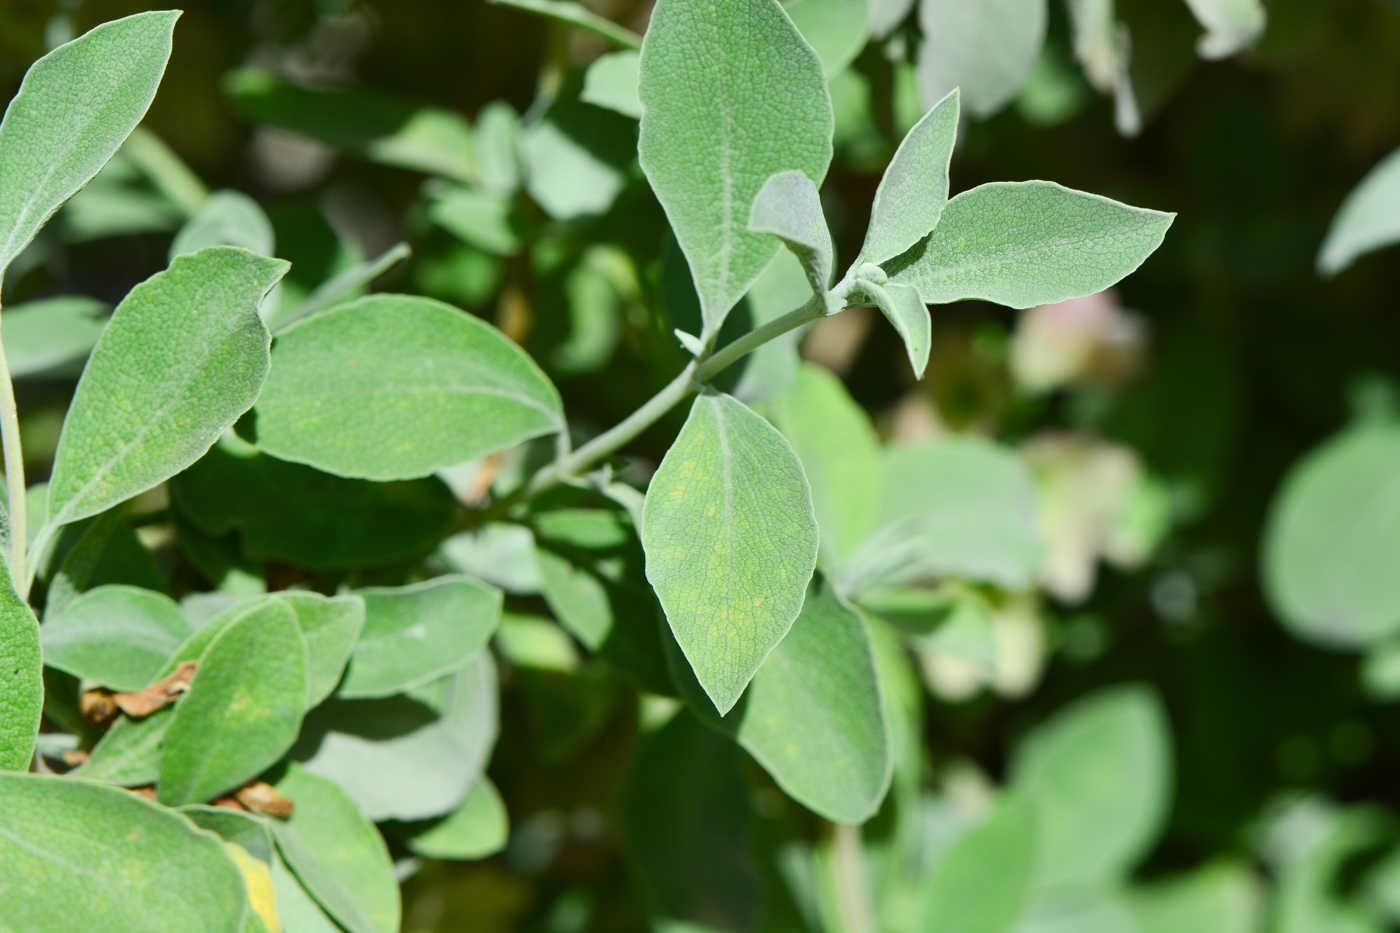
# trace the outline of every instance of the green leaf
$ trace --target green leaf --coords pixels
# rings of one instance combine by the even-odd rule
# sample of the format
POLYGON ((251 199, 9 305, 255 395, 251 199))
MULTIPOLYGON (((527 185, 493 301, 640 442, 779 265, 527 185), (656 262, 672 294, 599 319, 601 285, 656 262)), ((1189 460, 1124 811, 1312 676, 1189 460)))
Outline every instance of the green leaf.
POLYGON ((69 778, 0 774, 0 883, 0 928, 31 933, 60 933, 93 928, 98 917, 103 933, 243 933, 248 908, 242 877, 220 841, 177 814, 123 790, 69 778))
POLYGON ((885 266, 893 283, 916 285, 927 304, 944 304, 973 297, 1021 309, 1101 292, 1131 273, 1160 245, 1175 215, 1127 206, 1099 196, 1067 189, 1049 181, 989 183, 959 194, 947 203, 938 226, 919 246, 885 266))
POLYGON ((529 528, 517 524, 501 522, 487 522, 473 531, 462 532, 443 541, 438 555, 450 569, 478 579, 516 595, 535 595, 540 592, 541 582, 539 568, 536 560, 534 537, 529 528))
POLYGON ((861 824, 875 813, 889 788, 893 765, 893 751, 873 652, 863 619, 839 599, 824 580, 812 582, 799 618, 754 677, 741 702, 721 720, 713 711, 680 660, 672 669, 680 688, 700 716, 734 737, 763 766, 787 794, 821 816, 837 822, 861 824))
POLYGON ((308 679, 307 643, 298 626, 296 614, 287 603, 273 599, 259 602, 230 622, 204 650, 187 694, 176 703, 165 734, 157 789, 160 802, 173 806, 209 800, 248 781, 281 759, 296 739, 306 707, 308 679))
POLYGON ((891 446, 884 454, 878 485, 880 492, 874 528, 838 572, 841 592, 854 597, 873 588, 919 582, 951 575, 995 584, 1014 591, 1031 585, 1045 552, 1037 525, 1034 481, 1024 461, 1011 450, 976 436, 954 436, 923 444, 891 446))
POLYGON ((174 707, 167 707, 140 720, 121 716, 90 751, 90 761, 69 773, 74 776, 124 787, 136 787, 154 784, 158 780, 163 741, 174 707))
POLYGON ((642 37, 628 29, 591 11, 574 0, 489 0, 489 2, 513 7, 530 12, 589 31, 622 48, 636 49, 641 47, 642 37))
POLYGON ((916 0, 869 0, 870 8, 870 32, 875 39, 884 39, 905 20, 914 7, 916 0))
POLYGON ((115 585, 90 589, 55 615, 47 615, 41 633, 46 664, 116 691, 136 691, 152 682, 156 673, 194 631, 173 600, 162 594, 133 586, 115 585))
POLYGON ((274 852, 271 869, 278 915, 285 933, 342 933, 342 929, 331 920, 306 890, 281 857, 274 852))
POLYGON ((751 232, 777 236, 802 263, 814 294, 824 297, 831 285, 835 250, 822 210, 819 193, 810 178, 801 171, 792 170, 777 173, 770 177, 754 198, 747 229, 751 232))
POLYGON ((784 637, 799 613, 816 561, 818 537, 810 492, 801 464, 786 440, 767 422, 732 397, 709 393, 696 398, 683 430, 662 461, 647 492, 642 533, 647 576, 660 599, 677 640, 705 690, 721 714, 731 709, 767 656, 784 637))
POLYGON ((927 102, 940 100, 955 88, 960 88, 965 107, 974 118, 986 119, 999 111, 1015 97, 1030 76, 1045 42, 1048 17, 1047 0, 921 0, 918 19, 925 39, 915 67, 922 98, 927 102))
POLYGON ((839 566, 854 550, 874 524, 879 493, 880 443, 866 413, 856 404, 837 377, 819 366, 804 363, 790 389, 773 403, 773 419, 800 458, 811 489, 816 518, 820 531, 821 566, 829 569, 839 566))
POLYGON ((636 869, 642 900, 653 916, 679 922, 673 928, 739 931, 755 929, 763 893, 763 877, 751 853, 749 839, 754 821, 741 771, 741 753, 731 740, 699 724, 692 716, 680 713, 640 744, 622 809, 627 850, 636 869))
POLYGON ((639 94, 639 71, 640 57, 637 51, 625 50, 602 55, 587 68, 580 98, 584 102, 615 111, 633 119, 640 119, 642 112, 639 94))
POLYGON ((171 36, 179 11, 146 12, 100 25, 83 36, 48 53, 29 69, 19 90, 9 104, 0 127, 0 177, 6 180, 0 195, 0 279, 13 260, 24 250, 55 211, 100 171, 143 117, 161 80, 171 48, 171 36))
POLYGON ((636 156, 636 122, 619 114, 582 101, 583 75, 573 71, 541 117, 527 125, 520 135, 518 150, 523 169, 525 189, 553 220, 566 221, 607 213, 626 185, 636 156))
POLYGON ((955 87, 907 133, 885 171, 871 207, 871 217, 858 262, 883 263, 911 249, 937 226, 948 198, 950 161, 957 141, 960 110, 960 91, 955 87))
POLYGON ((482 191, 461 187, 453 187, 440 192, 429 204, 428 215, 432 221, 462 241, 487 253, 507 258, 518 253, 523 245, 521 239, 511 225, 512 204, 507 198, 482 191))
POLYGON ((420 556, 430 550, 448 529, 458 504, 447 487, 436 478, 390 483, 376 483, 339 477, 268 456, 228 433, 204 457, 170 483, 174 506, 200 531, 218 538, 237 531, 243 550, 252 561, 282 561, 317 570, 338 570, 379 565, 420 556))
POLYGON ((489 324, 440 302, 413 296, 372 295, 302 322, 280 335, 273 351, 273 370, 256 408, 257 445, 278 458, 304 463, 341 476, 383 480, 419 477, 562 429, 561 403, 556 389, 528 356, 489 324))
POLYGON ((498 732, 497 681, 494 662, 488 650, 480 650, 458 671, 401 695, 379 700, 343 700, 334 698, 309 715, 290 757, 302 763, 307 771, 334 780, 369 820, 419 820, 441 816, 459 805, 488 762, 498 732))
POLYGON ((478 162, 478 183, 482 189, 501 196, 514 196, 520 188, 520 169, 517 150, 521 127, 520 117, 508 102, 497 100, 487 104, 477 113, 475 131, 478 162))
POLYGON ((785 6, 785 10, 801 33, 819 55, 828 78, 838 75, 852 63, 864 47, 869 36, 869 0, 797 0, 785 6))
POLYGON ((1036 832, 1036 812, 1030 801, 1015 795, 1003 795, 987 817, 955 840, 933 865, 924 880, 919 930, 925 933, 1011 933, 1016 930, 1027 900, 1035 854, 1036 832))
POLYGON ((450 860, 479 860, 505 849, 509 831, 508 813, 498 791, 490 779, 483 774, 473 786, 467 797, 458 808, 446 817, 411 837, 407 844, 410 851, 421 857, 450 860))
POLYGON ((63 296, 6 307, 3 313, 4 348, 11 375, 16 379, 64 370, 86 358, 105 328, 107 305, 94 299, 78 296, 63 296))
POLYGON ((764 183, 778 171, 799 170, 818 182, 824 178, 832 155, 833 111, 820 60, 775 0, 737 0, 722 4, 661 0, 654 9, 641 56, 640 95, 643 106, 639 152, 641 164, 672 225, 692 271, 701 303, 706 340, 716 335, 728 313, 769 264, 779 247, 767 237, 746 230, 752 203, 764 183))
POLYGON ((1129 895, 1129 904, 1137 919, 1141 933, 1177 933, 1188 930, 1194 933, 1252 933, 1260 928, 1263 900, 1261 886, 1251 870, 1237 864, 1221 863, 1199 869, 1187 875, 1174 877, 1132 890, 1129 895))
POLYGON ((1261 0, 1186 0, 1200 25, 1208 32, 1197 40, 1197 51, 1201 58, 1209 60, 1228 58, 1254 45, 1263 35, 1267 22, 1267 14, 1261 0))
POLYGON ((1317 259, 1318 271, 1325 276, 1336 275, 1347 268, 1362 255, 1400 242, 1400 156, 1400 150, 1396 150, 1375 166, 1346 198, 1333 219, 1317 259))
POLYGON ((180 812, 201 828, 214 833, 226 841, 235 843, 259 860, 271 864, 274 852, 271 834, 267 822, 255 816, 225 807, 200 804, 192 804, 180 808, 180 812))
POLYGON ((231 424, 252 406, 268 374, 270 336, 256 313, 260 302, 288 269, 288 264, 227 246, 176 259, 169 268, 135 287, 119 305, 89 360, 66 417, 49 485, 49 524, 57 526, 96 514, 161 483, 199 459, 231 424))
POLYGON ((1102 888, 1120 883, 1157 840, 1168 812, 1172 791, 1172 750, 1168 723, 1157 696, 1142 686, 1128 686, 1105 689, 1076 700, 1026 737, 1017 750, 1012 767, 1011 787, 1034 801, 1039 821, 1034 887, 1042 889, 1076 885, 1102 888))
POLYGON ((232 190, 218 190, 209 195, 198 211, 179 231, 173 239, 169 252, 170 260, 213 246, 230 246, 239 247, 263 256, 272 257, 275 251, 275 236, 271 222, 259 204, 246 194, 232 190))
POLYGON ((366 609, 363 598, 353 594, 330 598, 311 592, 285 591, 277 596, 292 609, 307 646, 308 670, 306 709, 310 709, 320 704, 336 689, 365 623, 366 609))
POLYGON ((410 256, 412 252, 407 243, 398 243, 375 259, 354 263, 324 282, 313 291, 294 309, 271 322, 274 331, 279 331, 304 318, 313 316, 335 305, 349 301, 356 297, 376 279, 410 256))
POLYGON ((1278 615, 1294 634, 1317 644, 1357 649, 1383 640, 1400 630, 1400 580, 1389 557, 1400 544, 1400 503, 1395 494, 1400 475, 1400 426, 1376 425, 1345 431, 1297 463, 1288 474, 1273 504, 1264 537, 1262 567, 1265 592, 1278 615))
POLYGON ((366 614, 364 628, 352 654, 339 694, 344 699, 385 697, 427 683, 463 666, 490 638, 501 616, 502 592, 463 576, 450 575, 407 586, 366 588, 356 592, 365 602, 366 614))
POLYGON ((290 820, 271 824, 280 853, 306 890, 349 933, 398 933, 401 912, 398 887, 387 847, 376 829, 361 816, 354 804, 333 782, 316 776, 293 764, 275 788, 295 804, 290 820))
POLYGON ((33 612, 15 590, 6 561, 0 560, 0 770, 24 771, 29 768, 40 723, 44 699, 40 628, 33 612))
POLYGON ((544 617, 505 612, 495 635, 494 644, 501 657, 513 667, 571 673, 579 669, 580 659, 573 639, 554 621, 544 617))
POLYGON ((932 340, 932 328, 931 317, 918 289, 912 285, 892 283, 881 285, 858 276, 855 282, 856 289, 860 292, 880 310, 894 327, 904 343, 910 364, 916 378, 922 379, 927 366, 932 340))
POLYGON ((297 132, 378 163, 471 183, 475 180, 476 170, 470 127, 459 113, 439 108, 423 107, 383 94, 361 90, 311 90, 284 81, 269 72, 256 69, 238 69, 224 76, 223 88, 242 112, 255 121, 297 132))

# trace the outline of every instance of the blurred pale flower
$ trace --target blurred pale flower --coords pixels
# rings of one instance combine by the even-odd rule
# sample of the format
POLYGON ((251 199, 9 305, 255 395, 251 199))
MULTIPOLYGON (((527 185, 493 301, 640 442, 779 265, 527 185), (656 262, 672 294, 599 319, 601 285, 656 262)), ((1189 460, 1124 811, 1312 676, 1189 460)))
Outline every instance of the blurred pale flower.
POLYGON ((1140 317, 1122 309, 1110 290, 1086 297, 1032 308, 1023 312, 1012 337, 1009 358, 1011 372, 1018 387, 1029 393, 1042 393, 1070 385, 1090 383, 1116 388, 1131 380, 1141 367, 1147 340, 1146 325, 1140 317))

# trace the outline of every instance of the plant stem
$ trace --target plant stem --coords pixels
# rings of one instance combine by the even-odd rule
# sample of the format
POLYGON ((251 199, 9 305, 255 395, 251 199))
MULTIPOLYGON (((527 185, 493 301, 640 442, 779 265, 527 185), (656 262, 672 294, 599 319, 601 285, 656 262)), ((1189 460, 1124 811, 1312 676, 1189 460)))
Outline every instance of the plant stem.
POLYGON ((26 565, 27 529, 26 491, 17 407, 13 385, 2 341, 0 339, 0 442, 2 446, 7 486, 10 524, 10 566, 13 583, 22 598, 27 598, 28 578, 26 565))
POLYGON ((822 316, 820 299, 815 297, 808 303, 741 336, 702 362, 697 373, 701 379, 709 379, 764 344, 781 335, 813 321, 822 316))

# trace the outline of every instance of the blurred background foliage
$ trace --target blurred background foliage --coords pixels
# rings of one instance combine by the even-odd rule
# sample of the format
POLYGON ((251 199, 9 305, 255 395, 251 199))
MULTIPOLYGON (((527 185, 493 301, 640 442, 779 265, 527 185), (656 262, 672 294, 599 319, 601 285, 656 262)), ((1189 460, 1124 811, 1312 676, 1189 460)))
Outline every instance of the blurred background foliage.
MULTIPOLYGON (((1144 681, 1162 697, 1175 749, 1175 796, 1160 839, 1137 871, 1146 880, 1229 858, 1271 874, 1285 888, 1306 856, 1325 860, 1323 888, 1386 914, 1376 857, 1393 841, 1400 804, 1400 717, 1382 685, 1366 688, 1358 655, 1304 645, 1279 625, 1260 588, 1260 544, 1270 504, 1292 463, 1355 419, 1393 419, 1400 396, 1400 264, 1394 251, 1371 254, 1331 281, 1318 277, 1313 261, 1334 211, 1364 173, 1400 144, 1400 4, 1391 0, 1270 0, 1267 30, 1254 48, 1226 61, 1200 62, 1194 48, 1200 30, 1183 2, 1119 0, 1133 43, 1131 74, 1144 126, 1133 139, 1116 132, 1112 100, 1096 93, 1074 66, 1065 10, 1052 3, 1047 53, 1014 105, 968 128, 953 163, 954 192, 989 181, 1041 178, 1179 215, 1162 249, 1113 293, 1023 314, 978 302, 935 308, 930 378, 915 384, 896 334, 868 310, 824 321, 804 339, 803 356, 836 372, 885 437, 924 438, 955 430, 982 433, 1021 447, 1042 486, 1042 526, 1052 546, 1043 602, 996 611, 1031 623, 1002 625, 1004 664, 987 673, 933 650, 923 658, 925 783, 950 795, 1004 777, 1016 742, 1066 704, 1105 685, 1144 681), (1297 848, 1331 833, 1332 851, 1297 848)), ((271 216, 279 255, 295 262, 283 290, 304 295, 331 273, 408 241, 414 254, 380 284, 445 299, 487 318, 528 348, 561 387, 572 422, 596 432, 622 419, 681 366, 670 330, 687 301, 668 296, 669 233, 632 156, 627 117, 575 101, 586 65, 611 48, 601 37, 477 0, 198 0, 181 18, 168 73, 145 124, 210 186, 250 193, 271 216), (463 115, 477 127, 475 163, 425 165, 382 143, 420 105, 463 115), (484 140, 510 137, 516 114, 526 115, 521 152, 584 143, 594 175, 556 179, 529 172, 516 198, 512 162, 493 177, 484 140), (286 129, 310 113, 325 119, 320 139, 286 129), (377 95, 297 102, 295 89, 377 95)), ((660 709, 530 627, 544 605, 522 585, 496 647, 507 660, 500 739, 490 770, 511 814, 511 842, 503 854, 471 864, 426 863, 406 884, 406 930, 618 930, 643 928, 645 914, 618 839, 624 786, 644 727, 660 709)), ((184 221, 178 194, 115 162, 11 272, 6 305, 62 294, 112 303, 165 264, 171 237, 184 221)), ((845 265, 859 248, 878 177, 903 130, 919 115, 903 60, 914 18, 865 48, 835 85, 838 155, 821 193, 845 265)), ((119 0, 0 0, 0 101, 12 97, 27 66, 54 43, 150 5, 119 0)), ((49 377, 20 384, 27 456, 42 479, 72 383, 49 377)), ((733 756, 698 768, 739 768, 765 821, 817 836, 752 763, 733 756)), ((638 477, 653 468, 679 424, 680 411, 629 450, 638 477)), ((641 32, 646 0, 590 0, 588 7, 641 32)), ((1333 919, 1288 930, 1356 929, 1333 919)))

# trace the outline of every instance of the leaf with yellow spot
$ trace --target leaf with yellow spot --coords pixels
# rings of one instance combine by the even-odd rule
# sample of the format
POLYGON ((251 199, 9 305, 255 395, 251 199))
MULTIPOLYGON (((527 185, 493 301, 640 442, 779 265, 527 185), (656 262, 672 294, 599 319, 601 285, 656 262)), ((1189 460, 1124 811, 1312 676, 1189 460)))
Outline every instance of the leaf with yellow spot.
POLYGON ((224 842, 225 847, 242 874, 251 908, 259 916, 270 933, 281 933, 281 926, 278 918, 275 893, 269 866, 253 856, 240 845, 230 842, 224 842))

